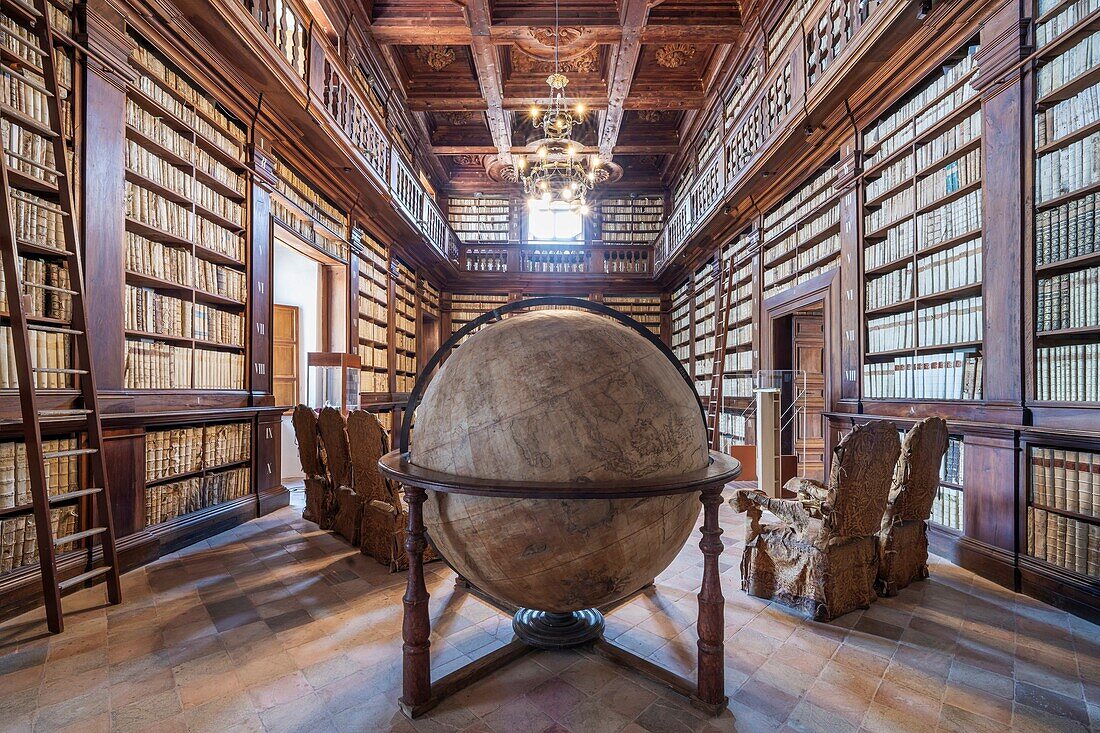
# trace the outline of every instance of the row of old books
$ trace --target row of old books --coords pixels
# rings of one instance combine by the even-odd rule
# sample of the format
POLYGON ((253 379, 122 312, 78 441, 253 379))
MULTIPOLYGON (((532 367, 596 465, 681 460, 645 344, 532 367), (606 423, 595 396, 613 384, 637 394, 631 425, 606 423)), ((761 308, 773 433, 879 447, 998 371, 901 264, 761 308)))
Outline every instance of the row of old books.
POLYGON ((1100 453, 1048 447, 1032 447, 1031 452, 1031 502, 1045 508, 1072 512, 1100 518, 1100 453))
POLYGON ((901 157, 877 173, 875 178, 868 180, 865 187, 865 202, 872 202, 876 200, 888 191, 892 190, 912 177, 914 173, 914 156, 910 154, 901 157))
POLYGON ((1100 343, 1092 343, 1057 346, 1040 346, 1037 350, 1036 366, 1037 378, 1037 399, 1051 401, 1093 402, 1100 401, 1100 382, 1097 377, 1100 370, 1100 343))
POLYGON ((45 78, 25 67, 19 71, 9 71, 2 75, 2 87, 0 87, 0 97, 8 107, 48 127, 50 123, 48 113, 47 94, 40 90, 45 89, 45 78))
POLYGON ((868 319, 867 324, 867 349, 869 353, 886 352, 914 348, 915 344, 914 319, 914 312, 905 312, 868 319))
MULTIPOLYGON (((62 291, 70 289, 66 265, 33 258, 19 257, 25 305, 27 315, 68 321, 71 317, 71 294, 62 291)), ((9 313, 9 308, 5 276, 2 268, 0 268, 0 312, 9 313)))
POLYGON ((225 345, 243 347, 245 327, 244 315, 231 312, 200 303, 195 303, 193 311, 193 327, 192 331, 194 339, 225 345))
MULTIPOLYGON (((246 136, 243 128, 231 121, 213 102, 207 93, 163 63, 158 56, 139 42, 132 54, 132 58, 149 74, 148 80, 158 86, 162 84, 184 99, 195 110, 183 108, 177 116, 224 152, 238 160, 243 159, 243 144, 246 136)), ((141 80, 148 78, 143 74, 139 74, 141 80)))
POLYGON ((222 255, 243 264, 244 250, 243 239, 239 234, 203 217, 197 217, 192 210, 166 198, 153 191, 126 181, 126 216, 140 223, 222 255))
POLYGON ((1067 50, 1039 66, 1036 75, 1036 95, 1042 97, 1068 84, 1100 64, 1100 32, 1095 32, 1083 38, 1067 50))
POLYGON ((1029 555, 1079 574, 1100 578, 1100 525, 1085 522, 1035 507, 1028 507, 1027 551, 1029 555))
POLYGON ((956 62, 943 65, 941 73, 921 86, 903 103, 896 106, 863 134, 863 149, 868 150, 878 147, 866 162, 868 168, 880 162, 905 145, 910 143, 919 133, 927 129, 971 98, 974 92, 970 84, 960 84, 973 74, 975 67, 973 55, 977 48, 968 48, 966 54, 956 62), (954 88, 953 94, 947 92, 954 88))
POLYGON ((729 445, 745 445, 748 441, 748 432, 749 420, 745 415, 733 412, 724 411, 719 414, 719 432, 721 436, 729 441, 729 445))
POLYGON ((277 191, 315 220, 339 237, 346 239, 349 235, 347 221, 347 216, 289 165, 277 157, 276 162, 277 191))
POLYGON ((60 250, 64 249, 64 235, 61 210, 56 205, 30 192, 13 190, 9 192, 9 197, 14 206, 14 219, 13 223, 16 238, 20 240, 41 246, 60 250))
POLYGON ((908 300, 913 297, 913 280, 914 264, 910 261, 903 269, 890 271, 883 276, 866 280, 865 310, 872 311, 891 306, 899 302, 908 300))
POLYGON ((1097 205, 1097 194, 1093 193, 1036 213, 1035 238, 1036 261, 1039 265, 1066 260, 1100 251, 1100 209, 1097 205))
MULTIPOLYGON (((70 334, 35 330, 28 330, 28 345, 31 362, 34 367, 53 371, 41 371, 35 374, 35 385, 41 389, 64 389, 72 386, 72 374, 55 371, 72 368, 72 343, 70 334)), ((10 326, 0 326, 0 389, 14 389, 19 388, 16 364, 16 352, 13 344, 10 326)))
POLYGON ((964 501, 964 495, 962 491, 951 487, 942 486, 937 489, 937 494, 933 502, 932 510, 929 519, 938 524, 959 531, 963 531, 964 501))
POLYGON ((146 432, 146 482, 156 481, 178 475, 217 467, 248 460, 251 454, 251 423, 238 423, 196 426, 146 432))
POLYGON ((1075 328, 1087 328, 1100 326, 1100 266, 1038 280, 1037 317, 1037 330, 1046 331, 1075 328))
POLYGON ((882 240, 866 246, 864 250, 864 267, 868 271, 894 263, 911 256, 914 252, 915 248, 914 223, 912 219, 905 219, 885 232, 882 240))
MULTIPOLYGON (((37 563, 39 557, 34 516, 28 515, 0 520, 0 573, 6 572, 37 563)), ((78 513, 76 507, 63 507, 51 509, 52 528, 54 537, 71 535, 77 531, 78 513)), ((56 547, 55 552, 59 554, 70 551, 74 546, 70 543, 56 547)))
POLYGON ((898 357, 884 363, 864 363, 863 368, 863 394, 866 399, 918 399, 967 400, 980 399, 982 392, 982 357, 973 351, 955 351, 947 353, 898 357))
POLYGON ((1065 137, 1100 120, 1100 84, 1088 88, 1069 98, 1036 113, 1035 118, 1035 144, 1037 148, 1056 143, 1065 137))
POLYGON ((929 346, 942 346, 983 340, 983 300, 981 296, 976 296, 918 309, 916 322, 917 328, 917 344, 922 347, 929 346))
POLYGON ((246 466, 235 469, 153 486, 147 486, 145 490, 145 517, 147 526, 153 526, 199 510, 249 495, 251 491, 250 469, 246 466))
POLYGON ((779 205, 766 214, 764 222, 764 241, 770 240, 818 207, 836 193, 833 184, 835 177, 835 170, 830 166, 821 170, 789 196, 779 205))
MULTIPOLYGON (((30 505, 32 501, 30 478, 27 461, 25 443, 8 441, 0 443, 0 510, 30 505)), ((48 496, 55 496, 79 489, 79 456, 70 455, 47 458, 43 461, 48 496)), ((44 452, 70 451, 79 447, 76 438, 43 439, 42 446, 44 452)))
POLYGON ((964 482, 965 470, 964 460, 965 456, 963 438, 953 436, 949 437, 947 449, 941 462, 941 480, 956 486, 962 486, 964 482))
POLYGON ((201 259, 195 257, 195 286, 197 290, 243 303, 247 299, 248 285, 245 273, 220 264, 201 259))
POLYGON ((1035 29, 1036 47, 1041 48, 1071 29, 1078 23, 1100 8, 1100 0, 1076 0, 1068 3, 1063 0, 1039 0, 1037 10, 1038 16, 1043 16, 1052 11, 1059 5, 1065 3, 1063 7, 1054 15, 1037 24, 1035 29))
MULTIPOLYGON (((789 278, 796 273, 800 273, 804 278, 808 278, 834 266, 836 261, 822 265, 822 260, 840 252, 840 234, 834 234, 819 242, 798 252, 795 257, 765 268, 764 277, 765 285, 769 286, 789 278)), ((767 290, 766 293, 770 294, 772 290, 767 290)))
POLYGON ((819 245, 815 245, 814 251, 807 250, 799 255, 794 269, 798 274, 789 280, 777 280, 776 276, 769 277, 769 273, 765 271, 765 282, 770 281, 774 283, 765 289, 762 296, 765 300, 780 292, 796 287, 817 277, 835 269, 838 265, 840 247, 839 240, 839 235, 834 235, 819 245), (815 266, 809 266, 802 264, 803 259, 819 261, 815 266))
POLYGON ((147 340, 127 339, 125 385, 129 389, 222 389, 239 390, 244 388, 244 354, 193 348, 147 340))
POLYGON ((947 241, 980 229, 982 225, 982 192, 980 188, 931 211, 918 215, 916 229, 918 250, 933 247, 947 241))
POLYGON ((174 337, 191 338, 193 333, 193 312, 195 305, 190 301, 163 294, 148 288, 126 285, 126 298, 125 327, 129 330, 174 337))
POLYGON ((127 140, 126 155, 126 166, 128 170, 152 182, 170 190, 176 194, 186 199, 190 199, 193 195, 194 179, 188 172, 172 164, 143 147, 133 140, 127 140))
POLYGON ((922 208, 933 204, 941 199, 976 183, 981 179, 981 149, 976 149, 950 162, 930 175, 917 181, 917 206, 922 208))
POLYGON ((940 135, 917 147, 915 167, 919 171, 924 171, 940 160, 969 144, 982 135, 982 117, 980 109, 940 135))
POLYGON ((788 254, 794 249, 802 246, 807 242, 831 228, 836 227, 839 223, 839 206, 830 206, 809 221, 800 224, 779 242, 774 244, 765 241, 766 248, 764 258, 765 263, 770 263, 788 254))
POLYGON ((723 378, 723 396, 730 398, 740 398, 745 399, 753 397, 753 379, 751 375, 745 375, 737 376, 728 373, 723 378))
POLYGON ((873 236, 878 234, 885 228, 904 218, 910 217, 914 210, 914 201, 912 189, 908 187, 885 199, 881 204, 873 207, 866 207, 868 211, 865 217, 865 231, 867 236, 873 236))
POLYGON ((1035 179, 1036 183, 1036 201, 1040 204, 1100 182, 1100 131, 1049 153, 1040 156, 1036 161, 1035 179))
POLYGON ((41 135, 30 131, 15 123, 4 119, 0 123, 4 148, 9 169, 50 184, 56 184, 57 178, 54 172, 56 168, 52 143, 41 135))
POLYGON ((923 297, 968 286, 980 282, 983 274, 983 251, 981 238, 977 238, 924 258, 918 259, 916 269, 917 295, 923 297))

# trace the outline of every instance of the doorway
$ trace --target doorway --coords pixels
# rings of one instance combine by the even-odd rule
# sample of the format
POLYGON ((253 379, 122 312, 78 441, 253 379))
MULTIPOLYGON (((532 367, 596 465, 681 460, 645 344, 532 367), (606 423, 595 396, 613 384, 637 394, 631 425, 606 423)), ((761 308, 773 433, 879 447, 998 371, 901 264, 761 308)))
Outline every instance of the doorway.
POLYGON ((785 415, 781 440, 783 453, 798 455, 798 475, 823 481, 825 477, 825 421, 824 417, 826 384, 825 363, 825 321, 823 304, 819 302, 773 319, 773 369, 794 373, 792 378, 783 382, 782 392, 783 406, 796 405, 789 415, 785 415))
POLYGON ((273 369, 272 373, 273 391, 276 405, 294 406, 299 400, 300 388, 299 307, 281 304, 273 304, 273 369))

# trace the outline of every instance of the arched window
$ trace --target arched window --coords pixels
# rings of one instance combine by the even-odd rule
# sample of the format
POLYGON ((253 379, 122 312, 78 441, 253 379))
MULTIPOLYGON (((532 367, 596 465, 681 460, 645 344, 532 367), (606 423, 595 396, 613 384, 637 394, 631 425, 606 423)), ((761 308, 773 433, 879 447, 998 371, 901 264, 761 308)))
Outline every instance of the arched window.
POLYGON ((528 237, 530 241, 549 242, 583 242, 583 217, 578 211, 570 207, 557 207, 540 201, 528 207, 528 237))

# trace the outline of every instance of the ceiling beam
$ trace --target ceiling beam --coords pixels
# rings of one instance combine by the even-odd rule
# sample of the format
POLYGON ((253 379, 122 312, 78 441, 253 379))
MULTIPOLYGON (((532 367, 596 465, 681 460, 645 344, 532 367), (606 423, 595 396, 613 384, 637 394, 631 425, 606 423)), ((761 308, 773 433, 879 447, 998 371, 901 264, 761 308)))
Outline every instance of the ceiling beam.
POLYGON ((512 163, 510 118, 503 107, 503 78, 496 50, 490 40, 491 12, 488 0, 465 0, 465 12, 471 36, 470 49, 486 106, 486 115, 493 141, 497 148, 497 153, 501 161, 509 165, 512 163))
POLYGON ((642 34, 651 0, 623 0, 620 15, 622 35, 611 64, 612 73, 609 88, 608 108, 603 116, 603 128, 601 133, 599 147, 601 157, 610 162, 623 118, 623 106, 629 93, 640 55, 642 34))
MULTIPOLYGON (((376 41, 382 45, 467 45, 471 43, 471 31, 466 25, 446 24, 435 25, 421 21, 385 20, 372 25, 371 30, 376 41)), ((683 42, 697 44, 731 44, 739 42, 743 28, 739 23, 718 24, 680 23, 663 23, 658 25, 647 25, 642 30, 642 43, 664 43, 683 42)), ((528 41, 531 37, 530 29, 542 27, 538 25, 495 25, 490 28, 489 35, 490 41, 496 45, 506 45, 520 41, 528 41)), ((622 37, 622 28, 617 25, 585 25, 584 29, 586 41, 607 44, 618 43, 622 37)))

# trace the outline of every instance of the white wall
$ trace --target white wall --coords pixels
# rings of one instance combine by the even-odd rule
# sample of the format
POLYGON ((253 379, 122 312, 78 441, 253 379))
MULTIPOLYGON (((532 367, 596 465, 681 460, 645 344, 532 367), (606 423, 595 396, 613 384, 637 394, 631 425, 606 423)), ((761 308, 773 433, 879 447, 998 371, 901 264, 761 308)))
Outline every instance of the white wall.
MULTIPOLYGON (((276 239, 273 251, 273 303, 299 307, 299 378, 300 389, 299 400, 310 404, 308 392, 307 352, 321 350, 321 267, 318 262, 297 252, 276 239)), ((285 415, 282 419, 281 442, 281 468, 283 482, 304 478, 290 417, 285 415)))

